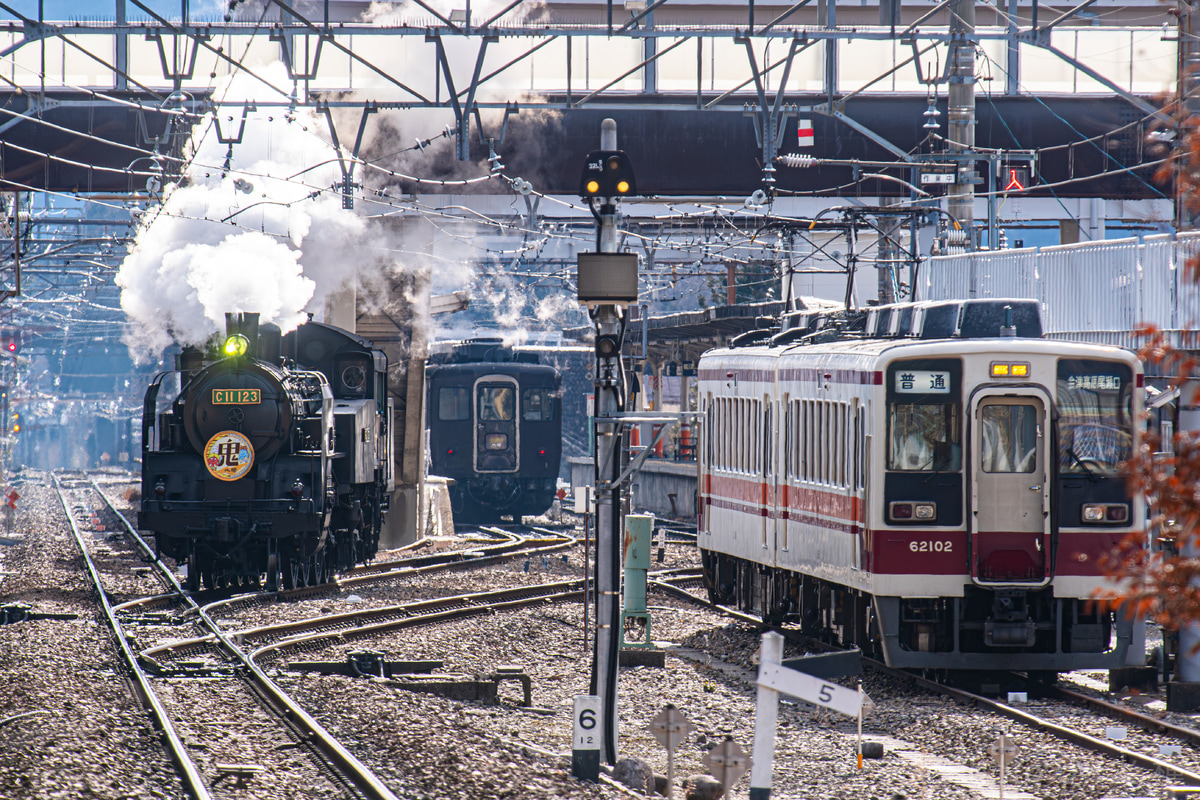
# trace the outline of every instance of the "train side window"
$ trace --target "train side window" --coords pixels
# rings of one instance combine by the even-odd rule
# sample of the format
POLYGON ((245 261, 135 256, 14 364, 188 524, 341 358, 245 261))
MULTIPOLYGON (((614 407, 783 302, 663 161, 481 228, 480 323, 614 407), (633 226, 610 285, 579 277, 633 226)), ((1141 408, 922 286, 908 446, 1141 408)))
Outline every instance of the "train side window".
POLYGON ((793 451, 792 456, 793 466, 792 473, 793 477, 799 478, 801 475, 800 469, 802 440, 801 432, 801 401, 793 401, 792 407, 793 429, 793 451))
POLYGON ((555 414, 553 396, 544 389, 523 389, 522 396, 522 418, 527 421, 541 421, 546 422, 553 421, 555 414))
POLYGON ((853 444, 853 452, 854 458, 853 473, 854 489, 861 490, 864 486, 864 449, 863 407, 855 404, 853 420, 854 425, 853 444))
POLYGON ((961 447, 959 413, 959 405, 950 403, 924 404, 891 403, 889 407, 889 444, 886 467, 890 470, 913 471, 961 471, 961 447))
POLYGON ((828 484, 828 463, 829 459, 828 446, 829 442, 828 427, 829 423, 828 416, 828 403, 820 400, 817 405, 818 416, 816 422, 817 446, 816 450, 817 482, 824 484, 828 484))
POLYGON ((470 418, 469 394, 467 387, 440 387, 438 397, 438 420, 443 421, 464 421, 470 418))

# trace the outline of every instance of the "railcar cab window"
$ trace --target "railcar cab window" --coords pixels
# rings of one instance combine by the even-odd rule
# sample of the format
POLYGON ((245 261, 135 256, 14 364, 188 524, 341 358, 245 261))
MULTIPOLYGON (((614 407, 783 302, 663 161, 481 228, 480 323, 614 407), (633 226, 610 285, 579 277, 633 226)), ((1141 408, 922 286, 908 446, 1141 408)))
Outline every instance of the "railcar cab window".
POLYGON ((887 373, 888 425, 887 470, 917 472, 959 472, 962 468, 961 363, 955 360, 940 359, 896 363, 890 366, 887 373))
POLYGON ((470 419, 469 391, 467 387, 441 387, 438 393, 438 420, 443 421, 464 421, 470 419))
POLYGON ((548 390, 537 388, 527 388, 522 391, 522 417, 525 421, 540 422, 554 421, 555 416, 554 397, 548 390))
POLYGON ((1128 365, 1109 361, 1064 359, 1059 361, 1057 379, 1057 430, 1060 474, 1085 475, 1089 477, 1119 475, 1121 463, 1130 457, 1133 438, 1131 409, 1133 384, 1132 372, 1128 365))
POLYGON ((493 386, 480 386, 478 394, 479 419, 489 421, 508 421, 513 419, 514 409, 514 389, 509 386, 493 386))

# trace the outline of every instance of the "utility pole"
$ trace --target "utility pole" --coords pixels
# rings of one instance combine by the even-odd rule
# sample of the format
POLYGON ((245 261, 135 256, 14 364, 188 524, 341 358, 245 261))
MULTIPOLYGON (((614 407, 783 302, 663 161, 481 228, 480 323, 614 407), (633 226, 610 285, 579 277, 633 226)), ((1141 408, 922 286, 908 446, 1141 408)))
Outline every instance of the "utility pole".
POLYGON ((949 252, 954 253, 968 252, 974 249, 974 207, 976 178, 974 160, 965 156, 975 150, 975 0, 952 0, 949 7, 950 15, 949 31, 951 36, 948 77, 948 115, 947 134, 950 152, 965 154, 961 160, 956 161, 955 182, 950 186, 947 198, 947 211, 958 222, 962 229, 950 229, 947 241, 949 252))
POLYGON ((637 193, 633 172, 625 153, 617 149, 617 128, 614 119, 604 119, 601 128, 601 149, 588 154, 579 187, 596 220, 596 253, 580 253, 577 272, 578 300, 587 304, 595 327, 596 367, 594 389, 596 566, 595 571, 596 622, 590 694, 599 698, 602 758, 612 765, 617 761, 617 686, 620 646, 620 585, 623 530, 620 477, 623 464, 620 444, 621 422, 628 386, 621 357, 630 304, 638 301, 637 255, 618 252, 617 201, 623 196, 637 193))

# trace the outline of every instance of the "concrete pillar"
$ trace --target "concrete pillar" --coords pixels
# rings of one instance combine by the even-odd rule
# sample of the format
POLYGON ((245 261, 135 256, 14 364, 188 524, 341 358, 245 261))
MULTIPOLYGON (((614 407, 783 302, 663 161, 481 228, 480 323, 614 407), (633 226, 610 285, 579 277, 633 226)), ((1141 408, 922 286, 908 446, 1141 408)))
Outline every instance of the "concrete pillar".
MULTIPOLYGON (((973 153, 975 142, 975 0, 953 0, 950 6, 950 35, 947 137, 950 141, 949 152, 973 153)), ((948 242, 950 253, 974 250, 973 236, 975 191, 973 182, 975 171, 972 161, 966 160, 958 163, 955 183, 950 186, 947 197, 947 210, 961 226, 961 231, 952 231, 948 242)))
POLYGON ((378 313, 362 313, 357 319, 357 333, 384 350, 388 358, 388 391, 394 407, 392 424, 394 465, 396 486, 381 536, 380 548, 392 548, 413 542, 420 536, 424 515, 422 505, 424 474, 424 367, 428 349, 430 293, 430 274, 426 269, 394 270, 386 277, 387 295, 378 313))

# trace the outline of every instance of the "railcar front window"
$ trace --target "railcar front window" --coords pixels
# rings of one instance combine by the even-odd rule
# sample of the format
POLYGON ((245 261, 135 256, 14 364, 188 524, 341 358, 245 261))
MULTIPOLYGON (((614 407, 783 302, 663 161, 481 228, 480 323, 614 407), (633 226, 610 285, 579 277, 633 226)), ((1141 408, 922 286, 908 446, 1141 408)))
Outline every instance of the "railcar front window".
POLYGON ((1079 360, 1061 360, 1058 367, 1057 400, 1059 415, 1057 430, 1060 472, 1065 474, 1114 475, 1120 473, 1120 464, 1130 457, 1132 446, 1132 372, 1126 365, 1114 362, 1079 360))
POLYGON ((985 405, 980 410, 981 440, 981 467, 987 473, 1032 473, 1036 467, 1037 428, 1038 409, 1031 405, 985 405))
POLYGON ((438 400, 438 418, 442 421, 464 421, 470 419, 469 396, 468 389, 464 387, 443 387, 439 389, 438 400))
POLYGON ((481 386, 478 393, 479 409, 479 419, 489 421, 508 421, 513 418, 514 408, 514 391, 512 387, 506 386, 481 386))
POLYGON ((889 419, 889 441, 887 469, 903 471, 961 471, 961 447, 959 413, 957 404, 907 404, 895 403, 890 406, 889 419))
POLYGON ((525 389, 522 393, 522 418, 527 421, 552 421, 554 417, 553 399, 550 393, 540 389, 525 389))

